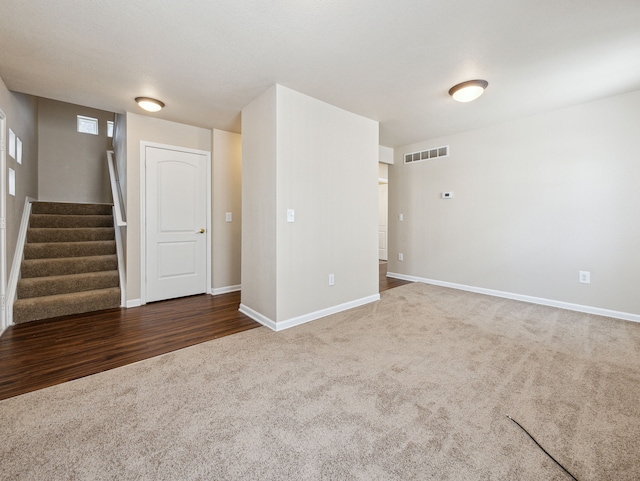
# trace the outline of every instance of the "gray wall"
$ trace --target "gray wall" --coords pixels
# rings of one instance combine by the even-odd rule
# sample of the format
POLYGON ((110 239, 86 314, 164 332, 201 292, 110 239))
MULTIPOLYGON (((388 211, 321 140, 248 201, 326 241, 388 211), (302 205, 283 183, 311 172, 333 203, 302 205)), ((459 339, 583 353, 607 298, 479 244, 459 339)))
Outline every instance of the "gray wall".
POLYGON ((119 178, 122 197, 125 205, 126 205, 127 181, 126 175, 127 167, 127 149, 126 126, 126 114, 115 114, 114 127, 113 147, 116 163, 116 168, 119 178))
POLYGON ((638 91, 473 131, 395 148, 395 163, 389 167, 390 229, 389 271, 406 275, 622 312, 640 314, 638 288, 640 277, 640 157, 640 91, 638 91), (450 145, 450 157, 404 165, 403 154, 444 145, 450 145), (578 273, 582 270, 591 272, 591 284, 578 283, 578 273), (454 198, 446 200, 439 198, 442 191, 454 191, 454 198), (404 253, 404 262, 397 261, 397 252, 404 253), (398 213, 404 213, 404 222, 398 220, 398 213))
POLYGON ((39 160, 39 190, 40 200, 47 201, 106 203, 112 202, 105 151, 112 148, 111 139, 106 136, 106 120, 114 121, 114 113, 47 99, 40 98, 38 102, 39 160), (99 119, 99 135, 92 135, 77 132, 77 114, 99 119))
POLYGON ((7 118, 7 127, 6 138, 8 144, 9 138, 9 127, 22 142, 23 159, 21 164, 9 156, 9 150, 7 144, 7 167, 16 170, 16 196, 7 195, 7 264, 6 269, 7 279, 13 261, 21 219, 26 197, 38 198, 38 162, 37 98, 27 95, 8 91, 1 78, 0 80, 0 107, 7 118))

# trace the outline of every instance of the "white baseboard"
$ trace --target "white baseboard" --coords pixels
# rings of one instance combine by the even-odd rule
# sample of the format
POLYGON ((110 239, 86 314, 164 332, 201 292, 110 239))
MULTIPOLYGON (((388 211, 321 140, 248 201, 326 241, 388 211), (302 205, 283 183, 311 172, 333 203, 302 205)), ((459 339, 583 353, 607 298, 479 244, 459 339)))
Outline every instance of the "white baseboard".
POLYGON ((127 300, 126 303, 126 308, 140 307, 142 305, 141 300, 142 299, 134 299, 130 300, 127 300))
POLYGON ((276 322, 256 311, 241 303, 239 307, 239 311, 259 323, 277 332, 276 322))
POLYGON ((393 278, 415 282, 419 282, 429 284, 472 292, 542 305, 575 311, 636 322, 640 322, 640 315, 636 314, 617 311, 590 306, 576 304, 549 299, 483 288, 430 279, 389 272, 388 271, 387 276, 393 278))
POLYGON ((211 291, 211 295, 218 295, 228 293, 241 291, 241 285, 232 285, 234 286, 229 286, 217 288, 212 288, 211 291))
POLYGON ((324 317, 350 309, 376 301, 380 299, 380 294, 374 295, 351 301, 296 317, 288 319, 284 321, 276 322, 241 303, 239 310, 241 312, 254 320, 275 331, 281 331, 293 327, 324 317))

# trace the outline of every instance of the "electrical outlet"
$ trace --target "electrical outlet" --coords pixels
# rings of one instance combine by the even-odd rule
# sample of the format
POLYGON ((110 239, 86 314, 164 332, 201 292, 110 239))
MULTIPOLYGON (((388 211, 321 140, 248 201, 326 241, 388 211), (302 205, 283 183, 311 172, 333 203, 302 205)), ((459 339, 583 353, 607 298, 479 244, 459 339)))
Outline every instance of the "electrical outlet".
POLYGON ((403 261, 403 253, 398 253, 398 261, 403 261))
POLYGON ((398 214, 398 219, 399 221, 403 221, 404 219, 404 215, 401 213, 398 214))
POLYGON ((334 274, 329 274, 328 279, 328 284, 329 286, 333 286, 334 284, 334 274))
POLYGON ((579 271, 579 282, 581 283, 590 284, 590 272, 588 271, 579 271))

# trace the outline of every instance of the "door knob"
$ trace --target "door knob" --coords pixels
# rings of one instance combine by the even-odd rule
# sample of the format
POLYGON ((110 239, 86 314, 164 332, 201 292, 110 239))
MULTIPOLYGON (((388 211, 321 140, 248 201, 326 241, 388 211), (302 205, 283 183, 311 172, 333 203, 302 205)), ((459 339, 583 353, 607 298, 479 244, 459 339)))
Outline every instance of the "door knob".
POLYGON ((205 233, 205 229, 203 228, 202 227, 199 231, 200 234, 205 233))

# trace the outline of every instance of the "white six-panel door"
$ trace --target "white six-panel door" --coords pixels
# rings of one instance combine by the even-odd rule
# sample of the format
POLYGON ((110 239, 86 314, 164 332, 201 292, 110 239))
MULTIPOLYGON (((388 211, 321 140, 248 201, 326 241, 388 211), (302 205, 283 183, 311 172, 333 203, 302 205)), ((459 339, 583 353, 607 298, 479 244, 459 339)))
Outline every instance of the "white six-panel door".
POLYGON ((149 302, 203 293, 207 288, 207 222, 207 155, 164 148, 146 146, 146 301, 149 302))

